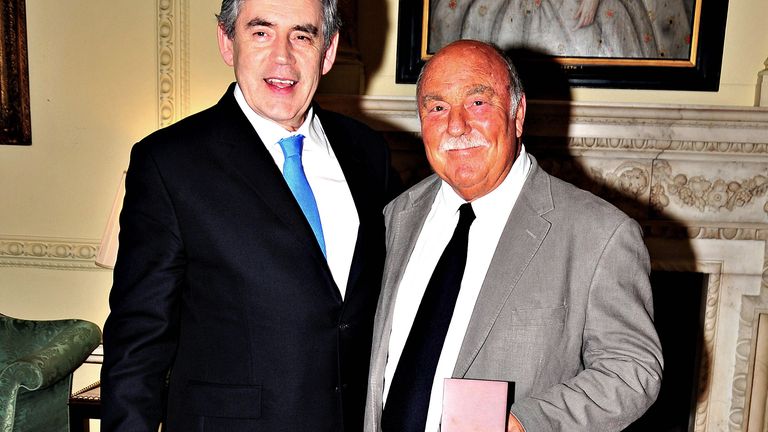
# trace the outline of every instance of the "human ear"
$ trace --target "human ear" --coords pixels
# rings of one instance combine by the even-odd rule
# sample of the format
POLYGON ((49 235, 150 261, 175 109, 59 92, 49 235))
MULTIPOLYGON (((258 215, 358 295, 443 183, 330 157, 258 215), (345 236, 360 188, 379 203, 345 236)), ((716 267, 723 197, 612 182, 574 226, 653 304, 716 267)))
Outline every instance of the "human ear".
POLYGON ((517 107, 515 115, 515 124, 516 134, 517 138, 521 138, 523 133, 523 126, 525 117, 526 107, 526 98, 524 93, 523 93, 517 107))
POLYGON ((325 52, 323 57, 322 66, 321 70, 323 75, 327 74, 330 70, 335 61, 339 38, 339 34, 337 31, 332 37, 329 45, 325 52))
POLYGON ((217 34, 218 44, 221 56, 225 63, 226 64, 231 67, 234 65, 234 47, 233 41, 226 32, 222 25, 220 23, 217 27, 217 34))

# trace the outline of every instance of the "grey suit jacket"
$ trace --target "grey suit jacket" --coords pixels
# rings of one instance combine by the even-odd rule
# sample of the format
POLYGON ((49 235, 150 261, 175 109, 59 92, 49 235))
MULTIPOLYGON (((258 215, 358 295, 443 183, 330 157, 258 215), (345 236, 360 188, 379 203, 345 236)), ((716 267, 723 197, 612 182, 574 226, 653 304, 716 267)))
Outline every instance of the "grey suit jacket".
MULTIPOLYGON (((653 325, 652 296, 648 276, 651 267, 639 225, 612 205, 593 195, 545 173, 531 155, 532 168, 503 231, 473 311, 452 376, 515 382, 515 397, 511 410, 529 432, 552 431, 620 431, 644 412, 656 398, 661 384, 662 356, 659 340, 653 325)), ((366 408, 365 431, 379 431, 384 378, 395 301, 400 283, 403 272, 440 186, 440 178, 431 176, 398 197, 384 209, 387 226, 387 254, 383 284, 374 325, 373 346, 366 408)))

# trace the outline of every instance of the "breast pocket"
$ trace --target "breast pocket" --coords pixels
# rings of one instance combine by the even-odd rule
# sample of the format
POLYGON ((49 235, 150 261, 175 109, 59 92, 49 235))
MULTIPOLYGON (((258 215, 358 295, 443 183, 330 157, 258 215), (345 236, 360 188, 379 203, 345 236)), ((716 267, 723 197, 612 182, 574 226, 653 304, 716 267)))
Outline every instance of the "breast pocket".
POLYGON ((565 322, 566 308, 564 307, 511 310, 494 325, 494 330, 499 333, 500 339, 504 340, 508 347, 514 347, 528 351, 533 356, 545 355, 550 348, 558 346, 565 322))
POLYGON ((553 308, 545 308, 525 309, 511 310, 507 315, 507 323, 511 326, 524 326, 543 327, 553 326, 562 328, 564 324, 566 313, 566 306, 560 306, 553 308))
POLYGON ((482 349, 481 353, 488 357, 522 373, 530 373, 549 356, 555 354, 562 341, 566 315, 566 306, 551 308, 521 309, 515 310, 511 309, 503 311, 494 323, 490 333, 482 349), (533 369, 523 371, 522 369, 533 369))

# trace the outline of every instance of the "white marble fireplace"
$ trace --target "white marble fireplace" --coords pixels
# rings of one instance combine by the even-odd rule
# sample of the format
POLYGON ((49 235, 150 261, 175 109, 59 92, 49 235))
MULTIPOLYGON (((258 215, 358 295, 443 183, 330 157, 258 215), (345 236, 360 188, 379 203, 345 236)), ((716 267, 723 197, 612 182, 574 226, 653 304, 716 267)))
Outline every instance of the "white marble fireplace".
MULTIPOLYGON (((654 269, 701 272, 708 275, 699 379, 692 431, 768 431, 766 408, 768 389, 768 274, 766 247, 768 235, 768 109, 697 106, 642 106, 582 103, 533 102, 529 103, 525 143, 552 173, 573 181, 624 208, 643 225, 654 269)), ((417 137, 419 127, 413 98, 325 97, 320 101, 325 107, 355 116, 388 134, 400 170, 416 170, 422 163, 417 137)))

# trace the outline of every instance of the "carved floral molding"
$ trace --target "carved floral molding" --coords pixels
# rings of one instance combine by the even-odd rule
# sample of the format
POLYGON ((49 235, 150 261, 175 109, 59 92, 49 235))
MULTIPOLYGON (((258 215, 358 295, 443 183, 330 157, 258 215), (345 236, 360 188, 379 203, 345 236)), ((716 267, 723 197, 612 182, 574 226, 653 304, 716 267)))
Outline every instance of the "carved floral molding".
POLYGON ((661 212, 670 205, 671 200, 675 200, 679 205, 694 208, 700 212, 729 212, 737 208, 744 208, 761 200, 763 211, 768 213, 768 201, 762 200, 768 190, 768 176, 760 174, 743 179, 735 178, 710 177, 699 175, 691 176, 681 173, 674 173, 668 161, 659 161, 654 166, 654 185, 651 191, 651 204, 656 211, 661 212))

